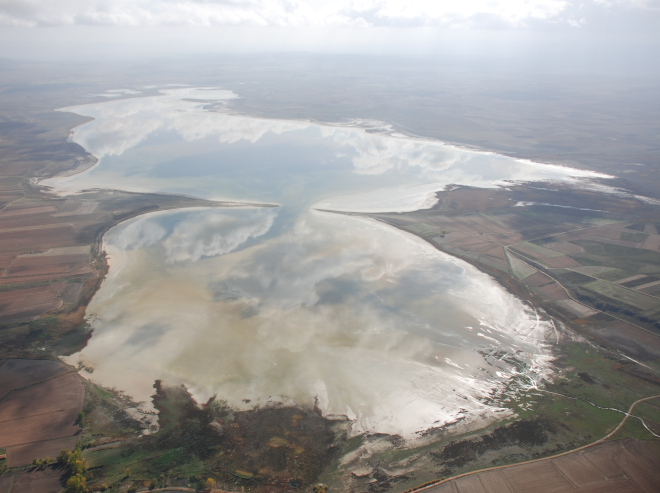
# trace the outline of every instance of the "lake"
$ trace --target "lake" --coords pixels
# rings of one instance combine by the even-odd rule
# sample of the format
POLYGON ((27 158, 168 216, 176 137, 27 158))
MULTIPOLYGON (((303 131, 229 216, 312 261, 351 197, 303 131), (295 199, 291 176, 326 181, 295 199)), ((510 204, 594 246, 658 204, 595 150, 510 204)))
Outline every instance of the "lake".
POLYGON ((373 220, 338 212, 410 211, 434 206, 435 192, 449 185, 492 187, 520 181, 559 181, 575 183, 602 176, 592 172, 525 161, 400 134, 382 122, 352 121, 334 125, 258 118, 231 113, 227 102, 238 96, 231 91, 208 88, 169 88, 154 96, 119 99, 62 109, 95 119, 75 129, 71 139, 100 159, 97 165, 80 174, 42 181, 60 194, 100 188, 189 195, 203 198, 279 205, 275 207, 201 208, 147 214, 122 223, 103 237, 111 271, 86 312, 95 331, 86 348, 66 360, 93 369, 88 377, 99 384, 126 392, 149 410, 154 381, 185 385, 200 403, 215 395, 237 409, 280 404, 316 407, 326 416, 346 416, 354 433, 379 432, 411 437, 425 429, 459 421, 469 426, 505 416, 509 412, 488 399, 517 382, 529 385, 550 375, 554 329, 548 317, 513 296, 476 268, 436 250, 423 240, 373 220), (521 361, 520 370, 506 361, 521 361))

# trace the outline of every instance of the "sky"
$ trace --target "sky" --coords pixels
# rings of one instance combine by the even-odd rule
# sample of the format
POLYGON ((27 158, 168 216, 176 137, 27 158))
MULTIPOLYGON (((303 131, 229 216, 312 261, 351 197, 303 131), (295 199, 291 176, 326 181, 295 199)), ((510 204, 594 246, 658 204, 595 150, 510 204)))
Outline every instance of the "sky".
POLYGON ((660 0, 340 0, 168 0, 0 0, 0 57, 19 59, 58 58, 134 57, 165 54, 278 51, 301 51, 343 53, 430 53, 448 44, 463 43, 487 46, 490 39, 495 43, 558 42, 562 44, 600 43, 657 44, 660 34, 660 0))

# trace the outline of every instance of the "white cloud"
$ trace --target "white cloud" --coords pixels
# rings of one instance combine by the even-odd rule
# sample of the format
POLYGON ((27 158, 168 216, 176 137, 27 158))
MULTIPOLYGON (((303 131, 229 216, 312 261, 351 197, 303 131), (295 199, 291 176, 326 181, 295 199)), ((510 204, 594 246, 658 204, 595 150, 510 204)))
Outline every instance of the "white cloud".
MULTIPOLYGON (((14 26, 67 25, 148 26, 233 26, 326 27, 405 26, 480 27, 498 26, 523 27, 529 21, 551 21, 572 24, 576 22, 561 16, 569 9, 578 8, 584 3, 566 0, 511 0, 503 1, 481 0, 442 1, 424 0, 341 0, 330 2, 321 2, 316 0, 145 0, 62 0, 55 2, 45 0, 0 0, 0 24, 14 26)), ((657 5, 657 0, 591 0, 590 4, 606 8, 617 6, 625 8, 652 8, 657 5)))

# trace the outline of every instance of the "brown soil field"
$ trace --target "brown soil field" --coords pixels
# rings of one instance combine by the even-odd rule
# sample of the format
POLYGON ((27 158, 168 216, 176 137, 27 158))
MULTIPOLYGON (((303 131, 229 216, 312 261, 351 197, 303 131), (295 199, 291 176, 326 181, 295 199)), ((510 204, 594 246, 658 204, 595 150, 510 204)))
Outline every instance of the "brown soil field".
POLYGON ((509 270, 508 264, 505 260, 487 255, 479 255, 477 259, 482 263, 488 266, 499 270, 508 274, 509 270))
POLYGON ((620 441, 606 443, 564 456, 539 462, 514 466, 481 472, 455 479, 423 490, 428 493, 471 493, 475 492, 498 493, 527 493, 536 491, 544 493, 574 492, 587 493, 611 492, 652 493, 659 491, 660 479, 660 443, 627 439, 620 441))
POLYGON ((55 212, 57 211, 57 208, 53 206, 40 206, 39 205, 32 207, 27 207, 16 209, 7 209, 3 210, 0 214, 0 224, 3 224, 4 228, 4 222, 5 218, 16 216, 23 216, 29 214, 37 214, 55 212))
POLYGON ((567 254, 575 254, 584 252, 584 248, 578 245, 572 243, 561 241, 556 241, 544 244, 544 247, 549 248, 556 251, 567 254))
POLYGON ((498 258, 504 260, 506 260, 507 257, 503 247, 499 246, 495 246, 495 247, 490 246, 484 253, 488 254, 490 256, 498 258))
MULTIPOLYGON (((70 372, 24 388, 16 390, 3 398, 0 407, 0 423, 24 420, 45 414, 62 413, 71 409, 78 409, 82 402, 82 396, 77 373, 70 372)), ((6 430, 0 430, 0 437, 8 435, 6 430)))
POLYGON ((62 299, 64 303, 68 303, 72 304, 76 302, 79 298, 81 294, 83 287, 84 286, 82 282, 70 282, 65 285, 59 295, 62 299))
MULTIPOLYGON (((99 246, 103 233, 123 220, 151 211, 192 206, 230 206, 238 204, 213 202, 182 197, 150 194, 145 195, 113 191, 97 191, 77 195, 73 198, 63 198, 47 195, 43 190, 29 186, 22 191, 25 196, 0 208, 0 327, 29 321, 45 313, 55 311, 58 316, 64 316, 79 305, 86 305, 100 283, 106 267, 99 246), (84 289, 67 290, 64 294, 66 307, 60 294, 62 285, 59 280, 85 285, 84 289), (52 283, 49 287, 43 283, 52 283)), ((67 331, 80 326, 84 321, 82 317, 77 322, 68 324, 67 331)))
POLYGON ((657 286, 660 285, 660 281, 656 281, 652 282, 649 282, 649 283, 638 286, 635 287, 636 290, 647 293, 648 294, 654 294, 653 290, 649 290, 649 288, 652 288, 657 286))
POLYGON ((55 361, 45 360, 39 360, 38 364, 35 364, 35 360, 13 359, 0 361, 0 401, 12 391, 18 389, 58 376, 71 371, 71 369, 55 361))
POLYGON ((658 337, 653 334, 625 322, 621 321, 617 321, 617 323, 605 326, 589 329, 589 333, 593 336, 599 339, 604 340, 617 347, 623 350, 632 357, 641 361, 652 361, 660 358, 660 348, 658 344, 658 337))
POLYGON ((552 278, 540 272, 536 272, 538 273, 533 274, 525 279, 525 283, 531 286, 537 287, 546 285, 554 282, 552 278))
POLYGON ((477 251, 489 248, 494 244, 486 239, 472 237, 464 233, 463 236, 458 238, 453 239, 451 245, 456 248, 460 248, 468 250, 475 250, 477 251))
POLYGON ((16 257, 17 255, 13 253, 6 253, 4 254, 0 254, 0 269, 3 269, 9 266, 13 261, 16 257))
MULTIPOLYGON (((534 249, 530 246, 520 243, 522 244, 515 244, 515 250, 522 253, 526 257, 530 257, 537 260, 545 265, 552 260, 552 258, 534 249)), ((556 256, 561 258, 559 254, 556 256)))
POLYGON ((660 249, 660 236, 658 235, 652 235, 647 238, 647 240, 642 244, 641 248, 642 248, 654 251, 659 251, 660 249))
POLYGON ((70 280, 73 278, 79 278, 82 280, 91 277, 90 274, 94 273, 94 268, 90 265, 86 265, 76 269, 75 271, 62 273, 54 273, 35 275, 8 277, 0 278, 0 286, 7 286, 16 289, 21 289, 26 287, 33 286, 38 283, 44 283, 45 281, 70 280))
POLYGON ((76 270, 89 265, 89 254, 85 255, 47 256, 18 256, 7 269, 6 277, 21 276, 34 276, 53 273, 74 273, 76 270))
POLYGON ((589 317, 593 315, 597 314, 597 311, 581 305, 573 300, 569 299, 560 300, 559 305, 566 310, 572 313, 575 317, 582 318, 589 317))
POLYGON ((582 239, 590 241, 594 241, 631 248, 637 248, 641 247, 642 243, 639 243, 622 240, 612 239, 605 237, 594 235, 583 235, 582 239))
POLYGON ((76 423, 79 412, 83 409, 84 389, 82 383, 76 372, 56 362, 44 360, 7 360, 0 368, 0 387, 5 393, 0 400, 0 448, 7 448, 7 464, 11 467, 29 464, 35 458, 53 457, 63 448, 73 448, 81 429, 76 423))
POLYGON ((74 449, 79 438, 76 434, 71 436, 7 447, 7 453, 10 458, 8 461, 8 467, 19 466, 31 463, 35 457, 43 458, 47 457, 54 459, 63 449, 70 450, 74 449))
POLYGON ((546 299, 553 301, 558 301, 563 300, 568 298, 568 296, 562 287, 555 283, 537 288, 537 291, 541 293, 546 299))
POLYGON ((4 291, 0 292, 0 324, 9 324, 21 321, 31 320, 48 311, 62 307, 63 301, 59 296, 59 292, 63 287, 65 283, 54 283, 44 286, 36 287, 11 291, 4 291))
POLYGON ((0 251, 12 251, 25 252, 44 251, 54 247, 58 247, 75 246, 81 244, 76 240, 75 229, 70 225, 61 226, 56 225, 53 226, 27 230, 9 231, 3 232, 0 238, 0 251))
MULTIPOLYGON (((13 466, 23 465, 15 460, 11 452, 13 446, 29 443, 46 441, 67 436, 72 436, 79 431, 79 427, 75 424, 80 408, 57 409, 41 414, 21 418, 19 414, 12 415, 12 419, 0 423, 0 444, 8 448, 8 465, 13 466)), ((30 393, 25 399, 38 399, 39 392, 30 393)), ((30 403, 34 409, 40 411, 40 401, 30 403)), ((35 456, 28 458, 28 464, 35 456)))
POLYGON ((542 261, 547 267, 552 268, 566 268, 577 267, 581 265, 571 258, 567 256, 561 256, 559 257, 553 257, 555 258, 547 257, 542 260, 542 261))
POLYGON ((63 491, 63 483, 64 479, 62 470, 56 467, 48 467, 43 469, 34 469, 26 470, 0 476, 0 493, 59 493, 63 491))

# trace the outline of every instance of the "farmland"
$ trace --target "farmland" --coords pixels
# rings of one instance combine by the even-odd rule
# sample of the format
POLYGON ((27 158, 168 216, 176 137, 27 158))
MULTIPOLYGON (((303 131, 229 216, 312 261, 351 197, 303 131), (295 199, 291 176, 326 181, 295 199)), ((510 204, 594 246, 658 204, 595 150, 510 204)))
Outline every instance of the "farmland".
POLYGON ((607 492, 649 493, 656 491, 660 478, 657 473, 660 460, 660 450, 656 443, 626 440, 603 444, 570 455, 544 461, 477 473, 422 490, 431 493, 462 493, 473 492, 518 493, 536 490, 546 492, 580 492, 584 493, 607 492))
MULTIPOLYGON (((660 228, 657 206, 630 195, 616 195, 549 184, 514 184, 496 189, 457 188, 440 192, 435 209, 403 214, 379 214, 370 216, 419 236, 442 251, 468 261, 498 279, 509 290, 552 315, 558 321, 555 348, 557 379, 523 393, 515 387, 493 398, 515 413, 515 418, 472 434, 460 434, 460 423, 426 433, 414 446, 403 449, 397 436, 363 436, 344 441, 341 422, 328 422, 310 410, 282 409, 275 412, 234 413, 222 407, 197 406, 183 388, 156 388, 154 400, 159 410, 160 432, 142 438, 143 426, 126 412, 136 404, 108 390, 85 383, 84 408, 87 422, 81 433, 75 419, 81 404, 78 376, 63 366, 49 366, 52 378, 46 382, 27 362, 10 380, 0 380, 0 395, 7 395, 15 386, 26 389, 6 399, 6 417, 13 423, 19 411, 38 401, 29 389, 44 388, 43 412, 63 414, 44 429, 30 412, 16 428, 1 427, 11 473, 0 475, 0 490, 45 492, 59 489, 61 471, 25 467, 34 457, 51 455, 80 441, 84 455, 94 469, 90 484, 100 488, 104 481, 116 490, 152 485, 200 486, 205 477, 214 477, 228 489, 269 492, 309 486, 315 477, 333 486, 332 491, 403 491, 424 482, 494 465, 510 464, 566 451, 602 437, 616 426, 630 403, 659 389, 660 228), (55 397, 66 396, 76 405, 64 410, 55 397)), ((84 309, 107 273, 100 237, 111 227, 135 215, 179 207, 232 205, 179 197, 95 190, 68 197, 56 196, 35 184, 38 179, 59 174, 71 174, 94 165, 95 159, 67 140, 70 130, 86 119, 52 109, 90 100, 88 95, 126 82, 118 71, 111 70, 74 83, 68 72, 50 76, 63 82, 4 87, 0 147, 0 345, 2 358, 52 358, 78 350, 89 336, 84 309)), ((612 438, 636 441, 614 441, 552 463, 467 477, 449 485, 447 491, 527 491, 537 489, 596 491, 640 491, 638 481, 658 479, 638 466, 658 452, 648 429, 660 434, 660 412, 656 401, 641 404, 634 412, 644 421, 632 420, 612 438)), ((407 108, 404 122, 420 135, 427 129, 436 137, 479 145, 512 153, 527 141, 506 130, 519 127, 515 117, 488 131, 487 145, 476 133, 468 138, 457 129, 481 127, 480 118, 454 127, 449 114, 431 114, 427 97, 420 103, 409 93, 388 95, 380 83, 376 92, 356 77, 354 83, 365 94, 339 100, 335 91, 344 90, 343 82, 311 96, 288 82, 278 67, 268 73, 273 91, 244 86, 246 97, 233 103, 238 109, 271 117, 340 119, 366 116, 398 120, 383 102, 390 101, 407 108), (327 112, 319 112, 312 99, 319 98, 327 112), (424 111, 408 111, 410 104, 422 104, 424 111)), ((590 126, 575 124, 571 130, 561 123, 549 143, 538 142, 522 154, 548 161, 563 159, 589 167, 600 165, 599 156, 556 155, 556 144, 590 126)), ((644 144, 632 154, 608 153, 605 167, 615 173, 623 158, 652 163, 654 146, 644 144)), ((627 178, 650 193, 657 183, 654 168, 637 166, 627 178)), ((180 74, 157 64, 154 69, 165 84, 180 74)), ((222 83, 240 82, 242 74, 223 76, 222 83)), ((590 149, 600 149, 603 143, 591 135, 590 149)), ((208 76, 193 83, 216 83, 217 76, 208 76)), ((539 115, 534 128, 546 128, 539 115)))
POLYGON ((7 491, 10 486, 12 492, 58 492, 61 488, 61 478, 64 471, 51 467, 29 470, 25 468, 36 459, 55 458, 62 449, 73 449, 80 436, 79 415, 83 408, 84 391, 82 381, 75 371, 54 361, 12 359, 0 361, 0 447, 6 451, 6 464, 16 472, 0 476, 0 491, 7 491))
POLYGON ((432 210, 398 214, 373 214, 372 217, 422 237, 441 250, 466 260, 498 279, 515 294, 527 299, 589 336, 628 356, 652 364, 660 357, 660 297, 656 296, 660 277, 660 252, 657 242, 660 238, 654 219, 660 211, 660 207, 635 198, 608 195, 566 187, 556 187, 552 190, 538 190, 536 186, 519 185, 505 189, 483 190, 463 188, 438 193, 439 203, 432 210))

